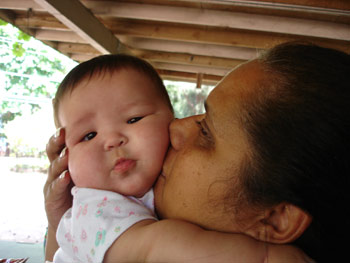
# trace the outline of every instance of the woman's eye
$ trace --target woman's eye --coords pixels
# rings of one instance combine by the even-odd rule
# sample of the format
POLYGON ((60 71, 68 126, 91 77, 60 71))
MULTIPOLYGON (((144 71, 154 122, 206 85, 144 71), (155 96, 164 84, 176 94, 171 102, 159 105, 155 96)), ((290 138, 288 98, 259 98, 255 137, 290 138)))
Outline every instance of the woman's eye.
POLYGON ((96 132, 91 132, 87 134, 83 137, 82 141, 88 141, 93 139, 97 134, 96 132))
POLYGON ((203 121, 196 121, 196 123, 198 126, 199 131, 198 140, 198 145, 208 149, 213 149, 214 145, 215 145, 215 141, 213 138, 212 134, 203 121))
POLYGON ((133 117, 135 118, 132 118, 126 122, 129 124, 132 124, 137 122, 143 118, 144 117, 133 117))
POLYGON ((198 121, 196 121, 196 122, 199 127, 201 134, 205 136, 208 136, 208 132, 206 131, 202 125, 202 123, 198 121))

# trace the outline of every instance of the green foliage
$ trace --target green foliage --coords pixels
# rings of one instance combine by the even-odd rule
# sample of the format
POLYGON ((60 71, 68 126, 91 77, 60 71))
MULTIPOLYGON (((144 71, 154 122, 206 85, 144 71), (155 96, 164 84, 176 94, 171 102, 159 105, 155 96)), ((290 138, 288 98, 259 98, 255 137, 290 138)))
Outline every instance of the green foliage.
POLYGON ((37 172, 41 173, 46 174, 48 170, 48 165, 44 165, 38 166, 40 165, 21 164, 17 164, 9 170, 13 171, 11 172, 22 173, 37 172))
POLYGON ((23 48, 23 44, 18 42, 15 42, 12 46, 12 52, 14 56, 19 57, 23 56, 24 52, 25 54, 25 49, 23 48))
MULTIPOLYGON (((25 33, 5 22, 0 19, 0 84, 3 94, 11 95, 15 98, 25 98, 34 97, 40 99, 53 97, 59 82, 66 73, 67 69, 61 60, 57 59, 57 56, 53 56, 50 48, 45 46, 25 33), (59 81, 56 77, 60 77, 59 81)), ((20 116, 24 109, 33 112, 41 108, 38 103, 29 103, 24 100, 13 99, 9 100, 1 100, 0 113, 0 138, 5 137, 2 131, 5 124, 15 119, 15 117, 20 116)))
MULTIPOLYGON (((2 115, 1 113, 0 120, 1 123, 6 123, 10 121, 14 120, 15 117, 18 116, 18 113, 15 113, 8 111, 6 113, 5 111, 2 115)), ((4 104, 6 104, 5 102, 4 104)))
POLYGON ((176 118, 182 118, 194 115, 201 114, 205 111, 204 108, 204 102, 211 88, 205 86, 200 89, 196 89, 195 87, 189 88, 182 88, 181 85, 168 84, 166 87, 173 106, 176 118))
POLYGON ((30 36, 27 34, 21 31, 19 31, 18 34, 18 40, 20 40, 29 41, 31 37, 32 36, 30 36))

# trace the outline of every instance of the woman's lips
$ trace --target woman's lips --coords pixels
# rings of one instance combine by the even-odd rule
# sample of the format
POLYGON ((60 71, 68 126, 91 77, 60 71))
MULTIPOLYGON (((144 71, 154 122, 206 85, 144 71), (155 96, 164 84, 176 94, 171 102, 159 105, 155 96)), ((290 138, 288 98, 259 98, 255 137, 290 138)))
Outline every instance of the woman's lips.
POLYGON ((119 159, 118 159, 114 167, 114 171, 118 173, 124 173, 131 169, 135 166, 136 162, 135 160, 129 159, 121 158, 119 159))

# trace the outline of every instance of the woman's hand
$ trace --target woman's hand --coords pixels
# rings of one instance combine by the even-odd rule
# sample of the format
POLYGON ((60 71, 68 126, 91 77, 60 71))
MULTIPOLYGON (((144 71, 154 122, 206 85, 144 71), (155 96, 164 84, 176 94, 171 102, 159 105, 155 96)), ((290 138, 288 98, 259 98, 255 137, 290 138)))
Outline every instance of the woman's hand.
POLYGON ((68 152, 65 146, 65 130, 61 128, 57 131, 55 135, 51 137, 46 147, 46 151, 51 164, 50 165, 48 173, 48 177, 44 187, 45 207, 48 220, 49 228, 56 232, 60 220, 63 215, 72 205, 72 197, 70 193, 72 186, 71 179, 68 170, 68 152))

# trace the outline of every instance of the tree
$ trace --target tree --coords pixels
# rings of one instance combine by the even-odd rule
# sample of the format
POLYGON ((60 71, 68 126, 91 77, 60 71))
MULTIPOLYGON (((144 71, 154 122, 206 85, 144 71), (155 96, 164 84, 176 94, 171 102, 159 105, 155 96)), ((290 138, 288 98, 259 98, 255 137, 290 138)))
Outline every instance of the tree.
POLYGON ((14 27, 0 19, 0 78, 1 94, 2 98, 0 110, 0 138, 7 137, 2 131, 5 124, 15 119, 16 117, 21 115, 23 110, 30 110, 33 112, 40 109, 40 104, 35 102, 35 100, 53 98, 58 84, 70 68, 77 64, 67 59, 64 60, 64 56, 50 48, 14 27), (49 55, 55 51, 58 55, 49 55), (29 101, 24 98, 32 98, 29 101))
POLYGON ((175 117, 182 118, 194 115, 201 114, 204 112, 204 102, 209 92, 213 88, 208 86, 204 86, 200 89, 196 89, 195 87, 190 87, 184 88, 184 84, 178 83, 175 84, 166 82, 166 87, 175 112, 175 117))

